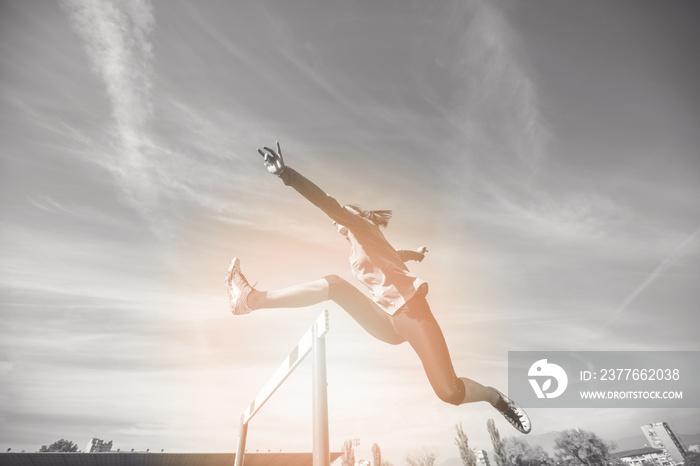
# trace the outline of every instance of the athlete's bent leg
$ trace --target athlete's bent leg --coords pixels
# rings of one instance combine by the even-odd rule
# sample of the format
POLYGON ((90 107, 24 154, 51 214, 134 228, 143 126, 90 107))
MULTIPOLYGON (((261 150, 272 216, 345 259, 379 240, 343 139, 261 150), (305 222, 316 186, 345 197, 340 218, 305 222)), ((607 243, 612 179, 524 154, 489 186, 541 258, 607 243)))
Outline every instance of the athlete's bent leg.
POLYGON ((454 370, 449 351, 442 332, 430 309, 425 297, 419 295, 413 298, 399 310, 393 319, 394 326, 407 340, 418 354, 430 383, 437 396, 443 401, 456 405, 480 401, 486 401, 494 404, 497 400, 498 394, 493 388, 484 386, 470 379, 458 378, 454 370))
POLYGON ((432 387, 439 398, 444 401, 456 405, 481 401, 487 401, 498 410, 510 424, 522 433, 529 433, 531 429, 531 424, 528 416, 522 409, 504 395, 491 387, 484 386, 470 379, 456 377, 450 355, 441 330, 434 318, 424 296, 413 297, 394 317, 393 322, 395 327, 409 342, 420 358, 432 387))

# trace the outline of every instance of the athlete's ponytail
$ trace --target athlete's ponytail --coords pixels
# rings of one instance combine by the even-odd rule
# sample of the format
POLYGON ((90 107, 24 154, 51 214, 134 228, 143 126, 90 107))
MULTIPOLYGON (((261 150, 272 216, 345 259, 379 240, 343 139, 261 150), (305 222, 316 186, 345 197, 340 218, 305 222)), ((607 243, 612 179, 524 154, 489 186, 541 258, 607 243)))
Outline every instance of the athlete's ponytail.
POLYGON ((374 224, 380 227, 386 227, 388 223, 392 216, 392 210, 372 210, 368 211, 363 209, 359 206, 354 204, 345 205, 362 217, 366 218, 374 224))

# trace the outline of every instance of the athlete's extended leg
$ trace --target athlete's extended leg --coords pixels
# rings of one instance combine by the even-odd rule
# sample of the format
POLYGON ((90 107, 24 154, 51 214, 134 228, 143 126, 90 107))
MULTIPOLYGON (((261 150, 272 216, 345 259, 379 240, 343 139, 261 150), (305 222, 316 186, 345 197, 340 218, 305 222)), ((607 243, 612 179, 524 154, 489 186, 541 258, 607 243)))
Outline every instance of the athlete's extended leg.
POLYGON ((330 275, 321 279, 310 282, 281 289, 266 291, 252 290, 247 299, 248 306, 253 310, 267 308, 292 308, 309 306, 328 300, 332 300, 341 307, 372 336, 388 343, 397 344, 404 342, 404 338, 396 332, 387 314, 382 310, 370 299, 344 279, 336 275, 330 275))
POLYGON ((244 314, 256 309, 273 308, 295 308, 313 305, 328 300, 334 301, 353 317, 368 333, 381 340, 393 344, 399 344, 406 340, 397 333, 392 324, 388 315, 383 311, 371 300, 347 281, 336 275, 330 275, 318 280, 281 289, 267 291, 252 289, 240 270, 240 262, 235 257, 227 275, 227 285, 231 298, 231 307, 234 314, 244 314))
POLYGON ((251 310, 277 308, 294 308, 310 306, 328 300, 328 282, 324 279, 319 279, 314 281, 285 288, 267 291, 252 289, 247 299, 247 304, 251 310))
POLYGON ((330 275, 315 281, 276 290, 266 291, 252 290, 247 299, 248 304, 251 310, 266 308, 291 308, 308 306, 328 300, 332 300, 342 308, 372 336, 388 343, 397 344, 404 342, 404 338, 396 332, 387 314, 382 310, 370 299, 344 279, 336 275, 330 275))
POLYGON ((396 331, 388 314, 369 298, 347 281, 336 275, 329 275, 324 278, 329 285, 328 299, 332 300, 340 306, 359 324, 369 333, 376 338, 385 342, 392 344, 399 344, 407 341, 401 334, 396 331))

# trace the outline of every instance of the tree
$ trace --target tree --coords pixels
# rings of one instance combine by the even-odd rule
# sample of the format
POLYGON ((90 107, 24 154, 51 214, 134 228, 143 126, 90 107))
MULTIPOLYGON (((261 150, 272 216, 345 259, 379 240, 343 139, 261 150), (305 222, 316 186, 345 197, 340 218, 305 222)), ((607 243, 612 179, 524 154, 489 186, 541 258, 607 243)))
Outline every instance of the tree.
POLYGON ((48 445, 44 445, 40 448, 39 452, 77 452, 79 446, 73 442, 64 439, 60 439, 47 446, 48 445))
POLYGON ((557 463, 548 455, 541 446, 532 447, 525 440, 517 438, 505 438, 502 442, 505 464, 512 466, 553 466, 557 463))
POLYGON ((438 451, 435 449, 431 449, 423 448, 422 450, 418 450, 411 452, 407 455, 406 460, 409 466, 434 466, 436 460, 438 456, 438 451))
POLYGON ((692 452, 688 452, 686 456, 685 457, 685 466, 700 466, 700 453, 692 452))
POLYGON ((373 466, 382 466, 381 452, 380 448, 377 443, 374 443, 371 448, 373 457, 373 466))
POLYGON ((458 447, 460 452, 460 456, 462 460, 463 466, 476 466, 476 456, 472 450, 469 447, 468 437, 464 431, 461 422, 455 426, 457 436, 455 439, 455 443, 458 447))
POLYGON ((347 439, 344 443, 342 450, 343 451, 342 462, 341 461, 342 466, 354 466, 355 462, 353 444, 352 440, 347 439))
POLYGON ((487 427, 492 443, 494 451, 494 456, 497 466, 507 466, 504 449, 503 442, 500 437, 500 433, 495 426, 493 419, 487 419, 487 427))
POLYGON ((578 429, 573 429, 559 432, 555 440, 555 452, 557 461, 561 464, 566 465, 605 466, 618 463, 611 453, 614 448, 614 444, 604 441, 592 432, 578 429))

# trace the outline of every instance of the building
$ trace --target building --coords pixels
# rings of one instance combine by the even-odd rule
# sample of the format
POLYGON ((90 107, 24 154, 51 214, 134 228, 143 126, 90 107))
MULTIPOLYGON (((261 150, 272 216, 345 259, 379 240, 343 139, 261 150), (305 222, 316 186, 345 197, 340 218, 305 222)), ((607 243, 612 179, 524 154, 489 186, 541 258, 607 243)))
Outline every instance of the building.
POLYGON ((641 426, 642 431, 648 441, 649 447, 661 449, 668 460, 673 464, 680 464, 684 463, 684 458, 686 453, 684 448, 680 441, 670 428, 666 422, 658 422, 641 426))
POLYGON ((619 459, 627 465, 634 466, 640 466, 645 462, 661 466, 673 466, 674 463, 670 462, 663 450, 656 448, 646 447, 641 449, 630 450, 613 453, 614 457, 619 459))
POLYGON ((479 466, 490 466, 490 464, 488 458, 487 453, 485 450, 473 449, 473 451, 476 457, 476 465, 479 466))
POLYGON ((101 439, 96 438, 92 438, 89 442, 85 450, 86 453, 97 453, 110 452, 112 447, 113 441, 105 442, 101 439))

